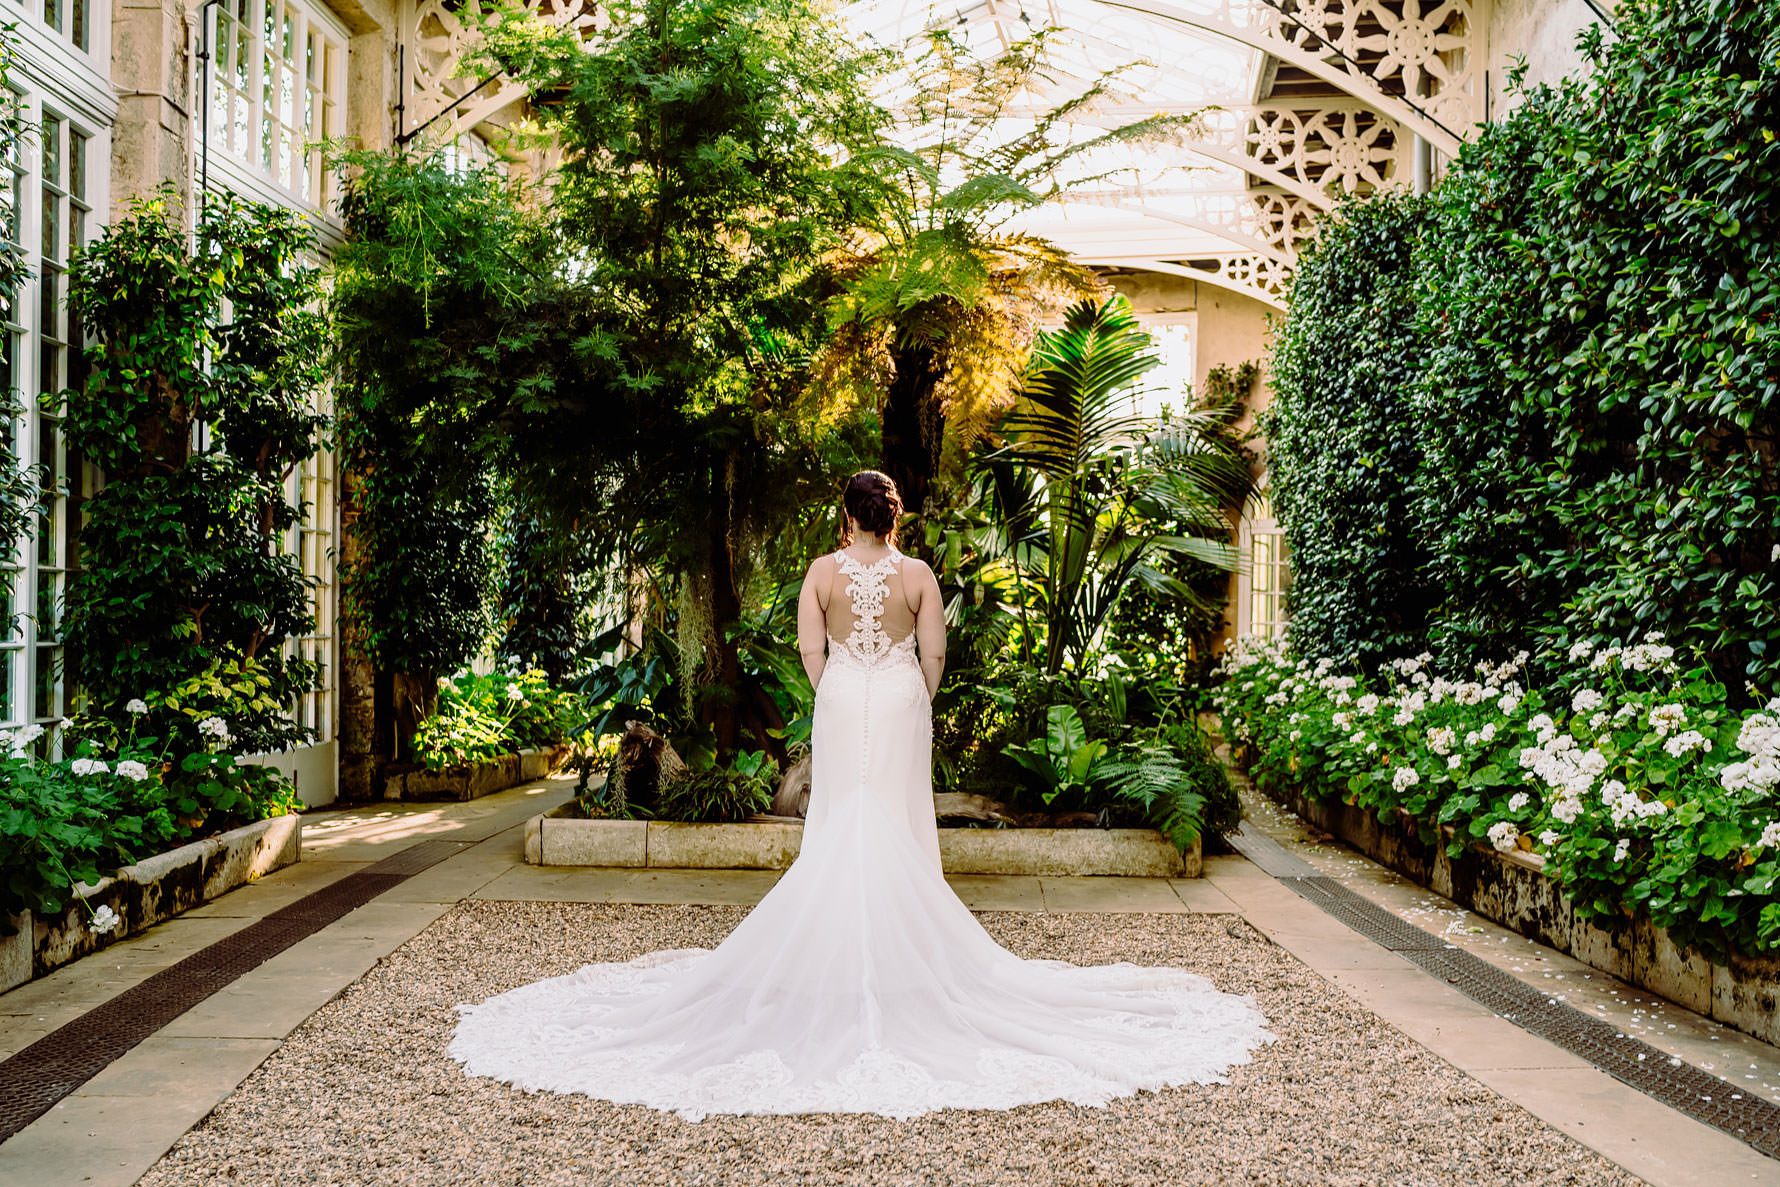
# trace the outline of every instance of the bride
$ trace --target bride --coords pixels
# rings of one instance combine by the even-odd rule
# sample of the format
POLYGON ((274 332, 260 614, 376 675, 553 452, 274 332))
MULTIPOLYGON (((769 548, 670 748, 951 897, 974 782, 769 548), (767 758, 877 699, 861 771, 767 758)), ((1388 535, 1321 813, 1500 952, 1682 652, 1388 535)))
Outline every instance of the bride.
POLYGON ((717 948, 660 951, 623 963, 598 963, 464 1007, 448 1051, 467 1071, 533 1090, 568 1092, 673 1111, 692 1121, 713 1114, 849 1112, 907 1118, 940 1108, 1005 1108, 1052 1099, 1095 1105, 1145 1089, 1216 1081, 1272 1036, 1251 999, 1220 993, 1205 978, 1181 969, 1021 959, 996 944, 942 876, 930 780, 931 698, 942 673, 945 637, 940 591, 928 566, 894 548, 900 499, 888 476, 865 470, 846 485, 844 547, 810 564, 799 603, 799 644, 815 695, 812 785, 800 854, 769 893, 717 948))

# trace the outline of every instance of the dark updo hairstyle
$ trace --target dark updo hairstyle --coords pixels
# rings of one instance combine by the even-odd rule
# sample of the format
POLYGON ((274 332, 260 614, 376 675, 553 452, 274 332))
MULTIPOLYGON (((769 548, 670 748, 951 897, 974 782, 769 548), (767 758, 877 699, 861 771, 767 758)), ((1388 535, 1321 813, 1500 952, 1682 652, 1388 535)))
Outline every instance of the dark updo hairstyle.
MULTIPOLYGON (((865 470, 857 473, 848 481, 843 496, 844 515, 857 523, 861 530, 884 536, 888 544, 895 546, 897 525, 903 506, 900 495, 893 480, 880 471, 865 470)), ((844 520, 842 527, 842 548, 853 541, 852 525, 844 520)))

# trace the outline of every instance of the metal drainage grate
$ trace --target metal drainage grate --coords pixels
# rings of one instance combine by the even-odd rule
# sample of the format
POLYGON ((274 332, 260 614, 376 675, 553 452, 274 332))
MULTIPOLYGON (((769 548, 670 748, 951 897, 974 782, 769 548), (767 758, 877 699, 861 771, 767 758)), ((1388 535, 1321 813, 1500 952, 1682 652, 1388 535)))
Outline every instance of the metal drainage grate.
POLYGON ((1770 1158, 1780 1159, 1780 1107, 1617 1029, 1612 1024, 1559 1001, 1493 965, 1404 920, 1330 877, 1324 876, 1271 839, 1249 830, 1230 835, 1231 843, 1249 860, 1349 927, 1417 965, 1508 1020, 1574 1054, 1622 1082, 1675 1109, 1738 1138, 1770 1158), (1302 866, 1308 874, 1278 874, 1275 870, 1302 866))
POLYGON ((0 1142, 7 1140, 153 1033, 260 964, 425 869, 462 850, 462 844, 428 840, 348 875, 274 912, 143 980, 0 1062, 0 1142))

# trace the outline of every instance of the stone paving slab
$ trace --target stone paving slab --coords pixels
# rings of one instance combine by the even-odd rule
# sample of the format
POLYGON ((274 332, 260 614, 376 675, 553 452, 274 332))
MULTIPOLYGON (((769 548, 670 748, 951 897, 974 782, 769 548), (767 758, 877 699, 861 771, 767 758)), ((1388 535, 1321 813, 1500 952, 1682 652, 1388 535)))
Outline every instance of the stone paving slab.
POLYGON ((34 1187, 128 1187, 280 1045, 278 1040, 185 1039, 153 1036, 0 1147, 0 1183, 34 1187))
POLYGON ((1039 879, 1044 897, 1044 909, 1049 912, 1140 913, 1185 913, 1189 909, 1174 892, 1167 879, 1101 876, 1076 878, 1060 877, 1043 877, 1039 879))

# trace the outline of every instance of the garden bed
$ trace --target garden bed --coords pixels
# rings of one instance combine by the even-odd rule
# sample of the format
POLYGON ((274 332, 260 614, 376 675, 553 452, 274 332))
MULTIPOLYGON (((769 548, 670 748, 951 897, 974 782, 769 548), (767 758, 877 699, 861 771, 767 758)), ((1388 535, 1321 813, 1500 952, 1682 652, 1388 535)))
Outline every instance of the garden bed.
POLYGON ((1415 821, 1405 817, 1387 821, 1371 810, 1337 801, 1316 802, 1297 792, 1266 788, 1263 792, 1310 823, 1419 884, 1503 926, 1567 954, 1581 962, 1705 1016, 1770 1043, 1780 1044, 1780 957, 1734 957, 1729 965, 1715 964, 1697 952, 1679 947, 1641 913, 1617 919, 1578 917, 1537 854, 1469 846, 1456 859, 1448 856, 1445 844, 1421 841, 1415 821))
POLYGON ((383 796, 384 800, 423 801, 448 800, 466 801, 545 777, 561 767, 570 752, 566 746, 549 750, 526 750, 497 756, 492 759, 454 765, 437 770, 422 767, 385 773, 383 796))
MULTIPOLYGON (((577 805, 571 803, 528 820, 524 855, 531 864, 554 866, 785 869, 798 856, 803 822, 781 819, 725 824, 702 824, 631 820, 592 820, 579 817, 577 805)), ((947 873, 1062 876, 1088 875, 1198 877, 1202 866, 1199 842, 1184 854, 1155 829, 1039 828, 941 828, 941 861, 947 873)))
POLYGON ((16 933, 0 938, 0 993, 60 966, 299 860, 301 818, 294 813, 262 820, 176 848, 122 868, 93 887, 76 887, 94 912, 106 906, 121 919, 121 925, 105 935, 90 930, 88 908, 75 901, 54 917, 39 918, 29 910, 10 919, 16 933))

